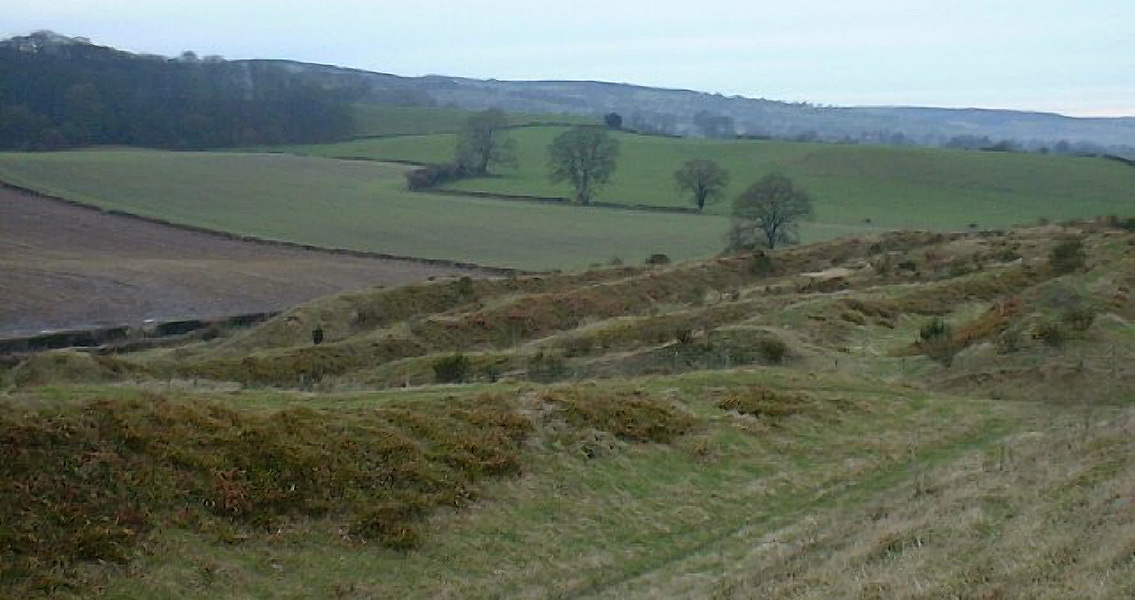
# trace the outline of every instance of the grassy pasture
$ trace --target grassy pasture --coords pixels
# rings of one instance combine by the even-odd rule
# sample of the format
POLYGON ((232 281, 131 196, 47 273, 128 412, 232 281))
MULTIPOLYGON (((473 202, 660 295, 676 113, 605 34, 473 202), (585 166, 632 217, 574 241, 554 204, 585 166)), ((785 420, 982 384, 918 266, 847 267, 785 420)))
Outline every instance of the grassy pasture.
MULTIPOLYGON (((749 184, 770 171, 779 170, 792 177, 817 196, 817 222, 847 226, 871 225, 888 228, 962 229, 973 223, 983 228, 999 228, 1035 222, 1040 216, 1058 220, 1135 212, 1135 169, 1101 159, 912 148, 861 146, 758 141, 677 139, 618 134, 622 149, 613 182, 600 193, 600 201, 665 206, 685 206, 689 202, 675 192, 672 173, 684 161, 693 158, 716 159, 731 172, 730 200, 749 184)), ((568 197, 570 188, 546 181, 546 147, 562 128, 534 127, 514 131, 520 164, 516 170, 503 170, 498 177, 458 182, 453 189, 568 197)), ((455 135, 433 135, 392 139, 360 140, 333 145, 296 147, 294 151, 321 156, 347 156, 439 162, 451 159, 455 135)), ((728 201, 710 208, 710 212, 728 213, 728 201)))
MULTIPOLYGON (((677 259, 711 256, 724 245, 725 219, 562 207, 482 199, 413 194, 404 190, 402 166, 288 156, 217 153, 181 153, 113 150, 42 154, 0 154, 0 178, 11 183, 92 205, 222 231, 309 244, 526 269, 576 268, 617 257, 636 263, 659 251, 677 259)), ((817 229, 817 236, 836 234, 837 230, 817 229)))
MULTIPOLYGON (((461 129, 468 118, 477 112, 456 108, 434 107, 404 107, 362 104, 355 106, 355 136, 383 136, 416 135, 454 132, 461 129)), ((537 122, 572 123, 593 123, 597 120, 575 115, 508 114, 510 123, 516 126, 537 122)))

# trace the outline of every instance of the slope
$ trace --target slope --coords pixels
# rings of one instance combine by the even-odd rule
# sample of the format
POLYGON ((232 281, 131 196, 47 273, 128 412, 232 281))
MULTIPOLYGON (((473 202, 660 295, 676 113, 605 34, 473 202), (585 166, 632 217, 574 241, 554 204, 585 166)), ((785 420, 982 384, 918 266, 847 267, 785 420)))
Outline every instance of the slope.
POLYGON ((134 598, 263 597, 891 597, 1127 597, 1135 580, 1130 544, 1135 373, 1135 235, 1118 223, 1099 222, 979 234, 894 233, 658 268, 624 267, 560 275, 446 281, 345 294, 301 305, 256 328, 211 342, 119 355, 54 352, 30 358, 8 371, 2 397, 8 453, 0 468, 9 551, 0 583, 15 591, 134 598), (325 325, 328 339, 314 347, 306 334, 313 322, 325 325), (925 326, 940 318, 948 325, 944 336, 925 326))

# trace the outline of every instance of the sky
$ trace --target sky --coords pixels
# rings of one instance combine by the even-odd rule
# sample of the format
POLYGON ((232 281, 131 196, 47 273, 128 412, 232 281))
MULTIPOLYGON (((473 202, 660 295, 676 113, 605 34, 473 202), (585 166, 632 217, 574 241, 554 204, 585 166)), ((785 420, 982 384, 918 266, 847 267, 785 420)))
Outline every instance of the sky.
POLYGON ((1135 116, 1135 0, 781 0, 777 1, 665 0, 503 0, 492 2, 473 0, 207 0, 169 2, 157 0, 0 0, 0 38, 46 29, 127 50, 173 56, 187 50, 230 58, 285 58, 406 75, 439 74, 480 78, 602 80, 830 105, 901 105, 1024 109, 1084 116, 1135 116))

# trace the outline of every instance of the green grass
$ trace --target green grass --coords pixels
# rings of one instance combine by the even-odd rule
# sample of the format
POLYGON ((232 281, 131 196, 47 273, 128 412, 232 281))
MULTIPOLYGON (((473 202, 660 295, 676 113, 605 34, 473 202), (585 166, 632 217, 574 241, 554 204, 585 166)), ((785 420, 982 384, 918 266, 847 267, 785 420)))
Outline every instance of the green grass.
POLYGON ((658 251, 679 259, 712 256, 724 246, 725 219, 537 205, 514 202, 408 193, 403 187, 404 166, 288 156, 217 153, 182 153, 114 150, 39 154, 0 153, 0 180, 96 206, 222 231, 309 244, 526 269, 576 268, 618 257, 633 264, 658 251))
MULTIPOLYGON (((355 135, 364 137, 381 136, 415 135, 454 132, 461 129, 468 118, 476 112, 457 108, 435 107, 403 107, 361 104, 355 107, 356 128, 355 135)), ((509 114, 509 122, 517 126, 536 122, 551 123, 595 123, 596 119, 572 115, 509 114)))
MULTIPOLYGON (((281 521, 268 530, 212 520, 157 528, 126 572, 103 566, 109 598, 269 597, 431 597, 570 596, 609 593, 635 579, 686 567, 687 561, 758 542, 766 533, 831 507, 857 506, 918 473, 1004 435, 1007 423, 1027 424, 1032 408, 937 397, 834 378, 811 381, 801 375, 761 371, 646 379, 598 386, 553 387, 520 397, 539 411, 539 427, 521 458, 524 476, 482 486, 483 500, 459 511, 442 511, 422 525, 421 546, 408 553, 365 542, 351 532, 337 533, 337 517, 281 521), (816 401, 817 414, 788 416, 772 426, 716 407, 719 392, 746 389, 754 383, 802 391, 816 401), (651 418, 674 414, 691 415, 674 421, 681 437, 663 428, 665 444, 643 443, 635 429, 609 425, 609 419, 628 416, 612 398, 619 396, 637 403, 662 402, 645 413, 651 418), (909 430, 923 431, 913 441, 909 430)), ((431 415, 466 397, 465 389, 452 389, 448 398, 414 393, 371 393, 359 398, 365 409, 353 412, 321 397, 308 398, 308 408, 247 412, 245 429, 260 434, 260 424, 288 423, 287 414, 318 422, 385 417, 392 402, 431 415)), ((61 421, 59 408, 24 417, 36 427, 61 421)), ((146 424, 129 420, 133 413, 122 411, 118 425, 136 437, 146 424)), ((261 443, 257 436, 220 433, 229 444, 261 443)), ((212 411, 205 395, 178 401, 172 406, 201 406, 212 411)), ((246 397, 263 392, 243 392, 224 396, 235 405, 246 405, 246 397)), ((203 445, 193 451, 221 462, 207 453, 214 439, 203 436, 203 445)), ((198 422, 187 419, 179 431, 191 435, 198 422)), ((331 443, 312 452, 342 452, 331 443)), ((82 404, 61 413, 72 416, 82 404)))
MULTIPOLYGON (((1135 187, 1135 170, 1111 160, 933 149, 793 143, 789 142, 679 139, 618 134, 622 149, 613 182, 600 193, 599 201, 679 207, 689 203, 674 190, 672 174, 683 161, 697 157, 717 160, 731 172, 730 200, 748 185, 774 169, 790 175, 817 197, 817 222, 847 226, 864 226, 868 218, 875 227, 900 228, 961 229, 972 223, 986 229, 1033 223, 1041 216, 1056 220, 1133 212, 1132 191, 1135 187)), ((501 176, 455 183, 453 189, 552 196, 569 196, 569 187, 548 183, 546 171, 547 144, 563 129, 552 127, 534 127, 514 131, 521 165, 515 170, 501 170, 501 176)), ((365 140, 322 146, 297 147, 295 151, 324 156, 347 156, 439 162, 451 159, 456 136, 434 135, 393 139, 365 140)), ((727 213, 730 205, 726 202, 710 208, 712 212, 727 213)))

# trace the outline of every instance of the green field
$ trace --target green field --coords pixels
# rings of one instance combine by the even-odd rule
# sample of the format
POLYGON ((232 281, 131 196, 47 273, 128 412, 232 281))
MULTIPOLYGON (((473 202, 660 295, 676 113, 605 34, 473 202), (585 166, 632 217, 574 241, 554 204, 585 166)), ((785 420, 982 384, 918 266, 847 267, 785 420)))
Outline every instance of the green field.
MULTIPOLYGON (((729 198, 766 173, 777 169, 792 177, 816 195, 818 222, 845 225, 862 225, 870 218, 872 225, 890 228, 960 229, 974 223, 985 229, 1032 223, 1042 217, 1058 220, 1135 212, 1135 169, 1102 159, 913 148, 794 143, 790 142, 680 139, 618 134, 622 149, 613 182, 599 194, 602 202, 683 207, 688 202, 674 191, 672 173, 685 159, 706 158, 717 160, 733 174, 729 198)), ((562 128, 534 127, 514 131, 520 163, 517 170, 502 170, 500 177, 463 181, 453 189, 568 197, 570 188, 546 181, 546 146, 562 128)), ((297 147, 293 151, 322 156, 344 156, 440 162, 452 159, 455 135, 433 135, 390 139, 365 140, 322 146, 297 147)), ((728 201, 711 208, 711 212, 728 213, 728 201)))
MULTIPOLYGON (((403 107, 368 104, 360 104, 355 107, 355 135, 362 137, 397 136, 442 133, 450 133, 460 130, 471 115, 476 114, 476 111, 453 108, 435 107, 403 107)), ((517 126, 533 123, 595 123, 596 119, 574 115, 540 115, 517 113, 508 115, 510 123, 517 126)))
MULTIPOLYGON (((626 262, 640 262, 654 252, 666 253, 675 259, 711 256, 724 246, 725 219, 539 205, 525 203, 408 193, 402 184, 405 167, 367 162, 340 161, 279 155, 129 151, 86 151, 49 154, 0 154, 0 180, 101 207, 217 230, 328 247, 338 247, 426 258, 438 258, 525 269, 577 268, 619 257, 626 262)), ((812 235, 820 238, 846 232, 817 226, 812 235)))

